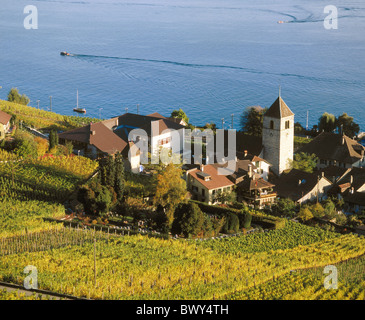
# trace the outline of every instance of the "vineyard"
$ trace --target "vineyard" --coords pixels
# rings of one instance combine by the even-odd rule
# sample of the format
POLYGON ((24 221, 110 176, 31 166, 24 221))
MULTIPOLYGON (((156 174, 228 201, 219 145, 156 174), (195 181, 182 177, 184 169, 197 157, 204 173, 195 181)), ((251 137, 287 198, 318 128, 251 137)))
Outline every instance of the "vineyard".
POLYGON ((33 160, 24 160, 18 159, 13 161, 9 161, 0 165, 0 199, 4 198, 9 199, 18 199, 24 201, 31 200, 64 202, 79 183, 80 183, 93 173, 97 167, 97 163, 83 157, 61 156, 59 157, 49 157, 33 160))
POLYGON ((232 299, 243 300, 247 299, 251 300, 278 299, 284 300, 288 299, 293 300, 365 300, 365 256, 343 262, 336 265, 338 272, 339 281, 337 290, 328 290, 324 288, 324 280, 325 276, 323 272, 323 268, 318 268, 303 270, 297 272, 293 272, 277 279, 260 285, 245 291, 239 292, 225 298, 232 299))
POLYGON ((257 233, 253 234, 248 237, 231 237, 227 238, 210 240, 199 243, 202 247, 210 248, 215 251, 223 253, 235 254, 264 252, 267 251, 289 249, 294 248, 300 245, 306 245, 338 237, 340 235, 333 232, 326 231, 318 227, 310 227, 297 223, 287 221, 286 225, 283 229, 271 230, 265 233, 257 233))
MULTIPOLYGON (((47 156, 36 159, 21 159, 1 150, 0 177, 0 281, 22 285, 25 277, 24 267, 28 265, 36 266, 38 271, 38 285, 40 289, 81 297, 96 299, 144 300, 173 299, 364 299, 364 272, 365 238, 353 234, 343 235, 288 221, 280 228, 273 230, 235 237, 197 241, 152 238, 147 235, 122 236, 111 232, 97 232, 93 230, 67 228, 60 224, 45 222, 42 218, 59 218, 65 215, 64 202, 75 189, 78 184, 82 183, 96 171, 97 163, 86 158, 73 156, 47 156), (340 286, 337 291, 326 290, 323 286, 323 267, 330 264, 338 264, 340 286)), ((16 292, 7 292, 0 290, 0 299, 40 299, 36 296, 26 296, 16 292)), ((132 194, 139 190, 143 190, 141 181, 135 180, 125 187, 132 194)))
POLYGON ((95 123, 101 120, 99 119, 86 117, 74 116, 64 116, 53 112, 42 110, 36 108, 2 100, 0 100, 0 110, 17 117, 17 120, 21 120, 25 124, 29 126, 34 127, 38 129, 43 129, 48 130, 52 128, 58 130, 63 130, 61 131, 69 130, 89 124, 91 122, 95 123))
POLYGON ((64 156, 56 157, 45 157, 37 159, 30 159, 26 160, 12 157, 3 150, 0 154, 6 162, 0 163, 0 236, 6 236, 17 235, 27 232, 37 232, 49 228, 52 224, 43 221, 43 218, 59 218, 65 215, 65 209, 63 203, 78 185, 88 178, 97 168, 97 163, 83 157, 64 156))
MULTIPOLYGON (((307 229, 307 244, 301 244, 294 247, 285 245, 278 249, 269 240, 267 248, 251 253, 252 249, 245 251, 243 244, 233 252, 220 252, 218 248, 204 247, 203 243, 198 245, 189 241, 165 240, 143 236, 117 236, 112 234, 73 229, 69 230, 64 228, 49 230, 39 234, 25 235, 0 240, 0 280, 21 284, 24 278, 23 270, 26 265, 35 265, 38 270, 38 284, 41 289, 95 299, 252 299, 263 297, 270 299, 295 296, 298 287, 303 286, 311 294, 322 288, 319 280, 311 280, 301 269, 321 267, 365 255, 365 238, 354 235, 333 236, 320 234, 316 242, 309 240, 314 234, 307 229), (93 237, 96 237, 96 279, 94 272, 94 250, 93 237), (289 272, 297 269, 296 273, 289 272)), ((255 234, 236 239, 246 239, 248 246, 250 241, 257 244, 265 239, 256 240, 255 234)), ((295 233, 296 226, 290 224, 286 233, 295 233)), ((317 298, 326 298, 327 291, 322 290, 317 298)), ((354 298, 361 298, 360 294, 355 296, 357 288, 351 288, 354 298)), ((285 236, 280 233, 281 239, 285 243, 285 236)), ((266 233, 261 236, 273 237, 266 233)))

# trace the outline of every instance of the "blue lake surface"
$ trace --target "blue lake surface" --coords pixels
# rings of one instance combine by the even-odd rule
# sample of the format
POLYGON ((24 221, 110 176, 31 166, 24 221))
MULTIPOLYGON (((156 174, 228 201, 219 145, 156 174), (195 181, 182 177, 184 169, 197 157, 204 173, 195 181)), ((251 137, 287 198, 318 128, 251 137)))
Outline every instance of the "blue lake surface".
POLYGON ((256 105, 268 107, 276 100, 280 85, 282 97, 296 115, 295 120, 305 125, 308 110, 310 126, 317 123, 320 115, 326 111, 338 115, 348 112, 365 132, 365 1, 279 0, 275 1, 223 0, 155 0, 120 1, 114 0, 90 0, 28 1, 0 0, 0 98, 5 99, 12 86, 30 97, 32 107, 40 100, 40 108, 47 109, 52 95, 52 110, 58 113, 71 115, 76 104, 76 90, 79 90, 79 106, 87 108, 87 116, 107 118, 127 112, 137 112, 137 104, 141 114, 156 112, 167 115, 180 106, 187 114, 193 124, 201 125, 214 121, 221 129, 223 117, 227 129, 233 113, 234 128, 238 128, 240 116, 245 107, 256 105), (37 30, 26 30, 23 25, 25 6, 31 4, 37 6, 39 17, 37 30), (324 7, 330 4, 337 6, 339 15, 337 31, 324 28, 324 7), (60 56, 60 51, 67 51, 76 55, 69 57, 60 56), (279 25, 279 19, 286 22, 279 25))

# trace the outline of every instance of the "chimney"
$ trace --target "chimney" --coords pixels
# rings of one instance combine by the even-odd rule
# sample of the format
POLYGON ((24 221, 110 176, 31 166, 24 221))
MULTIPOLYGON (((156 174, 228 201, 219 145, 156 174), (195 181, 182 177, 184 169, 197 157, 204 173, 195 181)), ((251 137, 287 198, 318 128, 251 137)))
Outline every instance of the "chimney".
POLYGON ((299 187, 302 183, 302 182, 299 178, 298 185, 299 187))
POLYGON ((90 134, 93 135, 95 135, 96 132, 93 130, 91 130, 90 134))
POLYGON ((353 182, 353 175, 351 175, 350 178, 350 183, 352 186, 353 182))
POLYGON ((253 174, 252 170, 252 166, 250 163, 248 166, 248 174, 250 178, 251 178, 253 174))
POLYGON ((345 143, 345 136, 343 134, 342 139, 342 145, 346 144, 345 143))
POLYGON ((204 171, 204 165, 202 164, 200 169, 203 173, 204 171))
POLYGON ((326 177, 325 176, 324 170, 322 173, 322 178, 326 177))
POLYGON ((247 157, 248 153, 247 150, 244 150, 244 157, 247 157))

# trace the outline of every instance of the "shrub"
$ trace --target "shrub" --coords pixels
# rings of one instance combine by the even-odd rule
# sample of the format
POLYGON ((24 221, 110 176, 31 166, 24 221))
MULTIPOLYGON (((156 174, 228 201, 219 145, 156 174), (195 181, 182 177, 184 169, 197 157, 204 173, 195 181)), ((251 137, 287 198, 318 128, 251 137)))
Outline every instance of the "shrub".
POLYGON ((223 232, 226 233, 237 233, 239 229, 240 225, 238 215, 234 213, 229 213, 226 217, 225 225, 223 227, 223 232))
POLYGON ((177 207, 174 213, 174 218, 171 229, 172 233, 182 234, 186 237, 193 236, 197 236, 203 232, 203 226, 205 222, 205 217, 203 213, 200 208, 196 204, 192 203, 180 203, 177 207))

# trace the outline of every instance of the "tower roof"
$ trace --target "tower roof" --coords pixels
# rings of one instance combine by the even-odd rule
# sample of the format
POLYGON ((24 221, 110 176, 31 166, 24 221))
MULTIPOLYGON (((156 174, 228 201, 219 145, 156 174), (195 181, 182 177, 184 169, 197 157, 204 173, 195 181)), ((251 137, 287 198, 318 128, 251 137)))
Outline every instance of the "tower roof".
POLYGON ((287 117, 291 116, 295 115, 294 114, 286 104, 280 96, 279 96, 276 101, 272 104, 268 111, 265 114, 265 116, 274 118, 278 118, 278 119, 287 117))

